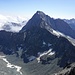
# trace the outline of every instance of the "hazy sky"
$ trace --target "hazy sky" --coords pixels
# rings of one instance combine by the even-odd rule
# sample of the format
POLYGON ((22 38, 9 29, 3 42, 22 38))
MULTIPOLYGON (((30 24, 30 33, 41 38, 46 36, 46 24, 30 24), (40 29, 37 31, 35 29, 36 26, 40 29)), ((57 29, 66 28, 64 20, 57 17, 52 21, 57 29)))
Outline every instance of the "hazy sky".
POLYGON ((18 15, 22 16, 31 17, 37 10, 42 11, 52 17, 57 18, 75 18, 75 0, 0 0, 0 14, 5 15, 18 15))

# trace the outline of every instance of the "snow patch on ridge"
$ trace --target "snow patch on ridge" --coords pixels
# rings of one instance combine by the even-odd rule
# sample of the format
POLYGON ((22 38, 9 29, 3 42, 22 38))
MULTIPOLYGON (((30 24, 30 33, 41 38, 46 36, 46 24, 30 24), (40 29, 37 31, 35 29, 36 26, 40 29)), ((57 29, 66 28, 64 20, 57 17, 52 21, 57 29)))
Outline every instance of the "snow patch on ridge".
POLYGON ((69 42, 71 42, 74 47, 75 45, 75 39, 69 36, 62 33, 58 31, 56 31, 52 29, 54 31, 50 32, 55 35, 59 38, 61 36, 67 38, 69 42))
POLYGON ((64 37, 65 35, 62 33, 58 31, 52 29, 52 33, 57 36, 59 37, 62 36, 64 37))
POLYGON ((69 36, 62 33, 58 31, 56 31, 52 29, 52 32, 51 33, 55 35, 59 38, 61 36, 67 38, 69 42, 71 42, 74 47, 75 45, 75 39, 69 36))
POLYGON ((40 63, 40 58, 45 55, 54 55, 56 53, 51 51, 53 50, 51 49, 49 49, 49 50, 42 53, 38 52, 39 56, 37 59, 38 63, 40 63))

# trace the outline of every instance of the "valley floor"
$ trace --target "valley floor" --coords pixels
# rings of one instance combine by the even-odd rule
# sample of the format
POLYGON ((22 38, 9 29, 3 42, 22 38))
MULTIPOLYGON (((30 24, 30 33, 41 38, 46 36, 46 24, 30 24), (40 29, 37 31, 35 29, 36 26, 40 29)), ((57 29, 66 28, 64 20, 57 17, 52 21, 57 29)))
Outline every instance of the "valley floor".
MULTIPOLYGON (((52 73, 57 72, 63 69, 56 65, 57 64, 58 59, 55 59, 54 61, 53 60, 51 64, 42 65, 44 64, 38 63, 38 61, 37 60, 32 61, 26 64, 26 63, 23 63, 22 59, 19 58, 14 55, 6 55, 6 59, 12 64, 22 67, 20 71, 22 72, 22 75, 51 75, 52 73), (13 59, 11 60, 11 59, 13 59)), ((18 74, 18 75, 21 75, 20 72, 17 72, 17 69, 14 68, 14 69, 12 69, 5 66, 4 67, 8 68, 8 70, 10 71, 11 74, 8 73, 8 75, 17 75, 18 74), (17 74, 15 74, 16 72, 17 74), (10 70, 9 69, 10 69, 10 70), (13 71, 13 72, 12 72, 13 71)), ((3 60, 0 60, 1 61, 5 63, 3 60)), ((2 64, 2 63, 1 63, 2 64)), ((6 65, 6 64, 5 65, 6 65)))

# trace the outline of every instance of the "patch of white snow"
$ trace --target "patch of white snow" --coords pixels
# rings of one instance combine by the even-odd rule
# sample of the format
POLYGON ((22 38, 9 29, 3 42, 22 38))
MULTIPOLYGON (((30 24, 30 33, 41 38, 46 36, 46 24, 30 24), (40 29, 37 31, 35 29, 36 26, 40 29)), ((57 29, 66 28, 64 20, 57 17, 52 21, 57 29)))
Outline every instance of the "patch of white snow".
POLYGON ((59 38, 61 36, 65 37, 66 36, 62 33, 58 31, 52 29, 52 32, 51 33, 55 35, 59 38))
POLYGON ((18 72, 22 75, 22 72, 20 71, 21 69, 21 67, 16 65, 14 65, 10 63, 8 62, 10 61, 6 61, 8 60, 4 57, 6 56, 0 56, 0 60, 1 59, 7 63, 7 67, 12 68, 16 68, 17 69, 17 73, 18 72))
POLYGON ((56 52, 51 52, 47 55, 54 55, 55 53, 56 52))
POLYGON ((54 55, 56 53, 51 51, 53 50, 51 49, 49 49, 49 50, 42 53, 38 53, 40 54, 38 58, 37 57, 38 64, 40 62, 40 58, 43 56, 48 54, 49 55, 54 55))
POLYGON ((46 45, 46 43, 47 42, 43 41, 43 45, 46 45))

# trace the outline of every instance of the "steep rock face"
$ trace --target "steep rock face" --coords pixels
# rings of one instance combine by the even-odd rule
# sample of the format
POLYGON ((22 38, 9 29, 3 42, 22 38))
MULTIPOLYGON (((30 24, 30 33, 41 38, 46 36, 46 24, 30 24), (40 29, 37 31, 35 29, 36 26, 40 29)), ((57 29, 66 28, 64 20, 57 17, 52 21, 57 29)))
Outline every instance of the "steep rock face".
MULTIPOLYGON (((75 55, 74 57, 75 49, 75 47, 66 39, 63 37, 59 37, 59 38, 56 36, 55 36, 49 32, 45 29, 39 28, 34 28, 30 30, 29 30, 25 39, 25 49, 26 51, 22 53, 24 53, 24 57, 26 57, 25 53, 26 54, 30 56, 34 56, 37 57, 38 56, 38 52, 43 53, 45 51, 49 51, 47 50, 52 49, 53 52, 55 52, 53 60, 54 59, 58 57, 60 59, 58 65, 62 66, 61 67, 66 65, 67 62, 71 62, 75 61, 74 59, 75 55), (49 47, 48 44, 51 44, 49 47), (45 42, 45 44, 42 43, 45 42)), ((42 61, 44 62, 42 63, 47 63, 47 61, 42 61)), ((50 61, 51 58, 48 58, 49 60, 48 61, 50 61)), ((43 60, 47 60, 47 58, 45 59, 43 60)))
POLYGON ((74 35, 75 30, 72 29, 67 23, 60 19, 54 19, 52 18, 40 11, 37 11, 33 16, 28 22, 26 25, 27 26, 24 26, 20 32, 22 32, 31 28, 31 27, 35 27, 36 25, 36 27, 40 26, 41 28, 44 27, 47 29, 47 30, 52 28, 53 29, 60 32, 73 38, 75 38, 75 33, 74 35))
POLYGON ((23 34, 15 33, 3 31, 0 31, 0 36, 1 34, 0 39, 0 51, 2 51, 6 54, 12 54, 13 52, 17 52, 16 51, 19 46, 19 44, 20 46, 22 42, 23 44, 23 34))
MULTIPOLYGON (((62 37, 58 37, 54 35, 53 30, 54 29, 60 31, 65 34, 67 35, 71 35, 71 32, 73 35, 73 31, 68 25, 68 24, 63 21, 59 19, 54 20, 54 19, 49 17, 49 16, 44 14, 43 12, 39 11, 37 11, 34 15, 29 21, 26 25, 20 32, 21 33, 25 32, 27 34, 25 40, 25 47, 24 47, 26 51, 22 52, 24 53, 22 57, 28 57, 33 56, 37 57, 39 52, 42 53, 45 51, 48 51, 50 49, 55 52, 54 57, 55 58, 59 57, 58 58, 60 59, 58 63, 58 65, 62 66, 61 67, 66 65, 66 63, 75 61, 74 58, 75 48, 66 38, 62 37), (48 44, 51 44, 51 46, 48 46, 48 44), (45 44, 42 43, 45 42, 45 44)), ((43 61, 43 60, 42 58, 42 62, 47 63, 47 61, 43 61)), ((24 62, 27 62, 27 60, 24 60, 24 62)), ((43 59, 46 60, 47 60, 47 58, 43 59)))
POLYGON ((62 32, 63 33, 66 35, 70 36, 71 37, 75 38, 75 36, 74 32, 75 32, 67 23, 62 20, 58 19, 56 19, 55 23, 58 31, 62 32))

